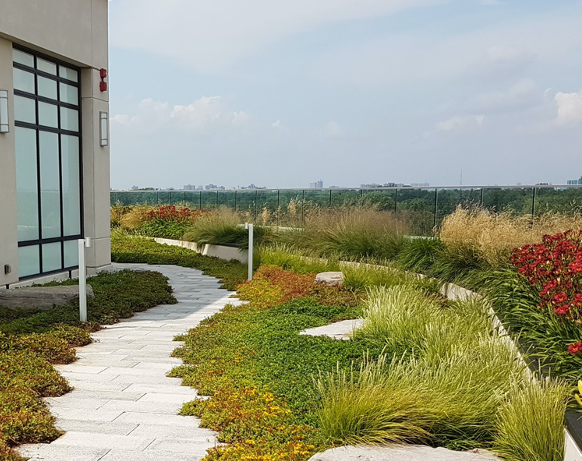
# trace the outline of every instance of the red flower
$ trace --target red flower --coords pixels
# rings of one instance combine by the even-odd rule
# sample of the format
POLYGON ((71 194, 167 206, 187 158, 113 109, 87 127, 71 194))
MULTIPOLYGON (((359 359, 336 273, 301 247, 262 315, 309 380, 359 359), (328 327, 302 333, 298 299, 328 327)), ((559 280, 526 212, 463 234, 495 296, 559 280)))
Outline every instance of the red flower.
POLYGON ((564 293, 557 293, 553 298, 556 303, 562 303, 568 299, 568 296, 564 293))
POLYGON ((557 314, 562 316, 567 314, 570 310, 570 306, 568 304, 564 304, 555 308, 554 309, 557 314))
POLYGON ((568 267, 573 273, 577 273, 582 272, 582 260, 576 260, 569 263, 568 267))
POLYGON ((576 342, 576 343, 569 345, 568 348, 569 353, 572 355, 579 353, 582 351, 582 342, 576 342))

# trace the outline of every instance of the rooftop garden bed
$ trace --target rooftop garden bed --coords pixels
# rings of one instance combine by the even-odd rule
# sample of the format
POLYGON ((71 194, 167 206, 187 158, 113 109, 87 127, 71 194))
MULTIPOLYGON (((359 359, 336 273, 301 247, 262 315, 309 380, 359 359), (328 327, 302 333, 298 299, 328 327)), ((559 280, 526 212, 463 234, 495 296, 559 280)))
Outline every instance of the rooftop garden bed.
MULTIPOLYGON (((518 352, 491 328, 487 305, 477 301, 449 302, 437 295, 438 283, 400 270, 397 262, 382 267, 302 256, 304 252, 288 247, 263 249, 260 254, 263 263, 278 264, 286 268, 262 265, 254 282, 239 285, 239 295, 250 302, 245 306, 231 307, 209 319, 183 338, 187 343, 175 353, 186 362, 172 373, 213 398, 186 405, 182 413, 200 416, 205 426, 220 430, 225 445, 208 453, 206 460, 256 460, 287 459, 306 460, 317 451, 333 445, 349 443, 414 442, 462 450, 477 447, 489 448, 508 460, 562 460, 564 412, 570 397, 569 383, 556 379, 536 383, 516 357, 518 352), (298 335, 302 329, 364 315, 364 327, 350 342, 298 335), (345 288, 320 289, 313 285, 313 273, 341 267, 346 275, 345 288)), ((172 246, 156 250, 150 241, 145 257, 151 262, 162 262, 154 255, 170 253, 177 257, 183 250, 172 246)), ((114 246, 114 253, 134 238, 124 235, 114 246)), ((214 275, 220 276, 220 268, 216 265, 214 275)))

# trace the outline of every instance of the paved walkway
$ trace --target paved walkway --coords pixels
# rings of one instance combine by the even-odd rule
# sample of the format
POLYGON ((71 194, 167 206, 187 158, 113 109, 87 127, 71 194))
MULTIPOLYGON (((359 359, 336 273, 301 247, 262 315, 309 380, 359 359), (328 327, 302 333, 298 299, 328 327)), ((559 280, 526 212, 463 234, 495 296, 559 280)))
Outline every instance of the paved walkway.
POLYGON ((227 304, 239 304, 240 300, 229 298, 233 293, 219 288, 218 279, 202 275, 201 271, 173 266, 152 266, 136 264, 115 264, 116 269, 152 270, 161 272, 169 278, 179 304, 158 306, 93 334, 96 343, 77 349, 79 360, 71 364, 56 367, 75 389, 62 397, 47 399, 52 413, 57 417, 56 426, 67 432, 51 444, 23 445, 18 452, 34 460, 65 461, 197 461, 203 458, 207 449, 216 445, 216 433, 199 427, 198 418, 178 416, 182 404, 195 399, 197 395, 196 390, 181 386, 181 379, 169 378, 164 375, 182 361, 169 355, 180 343, 173 341, 175 335, 184 333, 204 319, 218 312, 227 304))

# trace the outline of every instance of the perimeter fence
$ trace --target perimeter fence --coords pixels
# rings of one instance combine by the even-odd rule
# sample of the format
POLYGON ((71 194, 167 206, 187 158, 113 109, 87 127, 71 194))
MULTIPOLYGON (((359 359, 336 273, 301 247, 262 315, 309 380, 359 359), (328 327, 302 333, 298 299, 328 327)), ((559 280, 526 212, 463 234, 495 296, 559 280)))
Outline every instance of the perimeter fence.
POLYGON ((306 213, 317 207, 343 207, 360 204, 374 204, 378 209, 409 217, 419 235, 428 234, 459 206, 477 206, 494 211, 505 211, 520 215, 538 216, 547 212, 582 213, 582 185, 529 185, 525 186, 515 186, 411 187, 396 187, 345 189, 341 188, 319 189, 266 189, 244 190, 188 191, 112 191, 110 195, 111 205, 183 205, 193 209, 210 210, 225 207, 248 214, 256 220, 264 212, 277 217, 291 206, 304 222, 306 213))

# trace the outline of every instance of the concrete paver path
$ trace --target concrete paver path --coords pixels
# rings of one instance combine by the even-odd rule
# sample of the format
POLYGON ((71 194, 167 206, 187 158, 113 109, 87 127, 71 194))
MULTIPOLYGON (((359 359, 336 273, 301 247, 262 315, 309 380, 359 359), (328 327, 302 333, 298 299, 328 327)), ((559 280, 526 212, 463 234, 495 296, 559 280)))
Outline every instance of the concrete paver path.
POLYGON ((181 386, 181 379, 166 377, 166 373, 182 361, 169 356, 179 344, 172 339, 196 326, 203 319, 211 316, 228 304, 240 304, 240 300, 229 298, 233 293, 219 288, 218 279, 202 275, 201 271, 181 267, 133 264, 115 264, 115 269, 151 270, 161 272, 169 278, 179 304, 159 306, 137 314, 92 335, 96 342, 77 350, 79 360, 71 364, 56 367, 75 389, 62 397, 47 399, 52 413, 57 417, 56 425, 67 433, 50 444, 33 444, 20 447, 19 452, 33 460, 62 461, 196 461, 204 457, 207 449, 216 445, 216 433, 199 427, 198 418, 178 416, 182 404, 195 399, 197 395, 196 390, 181 386))

